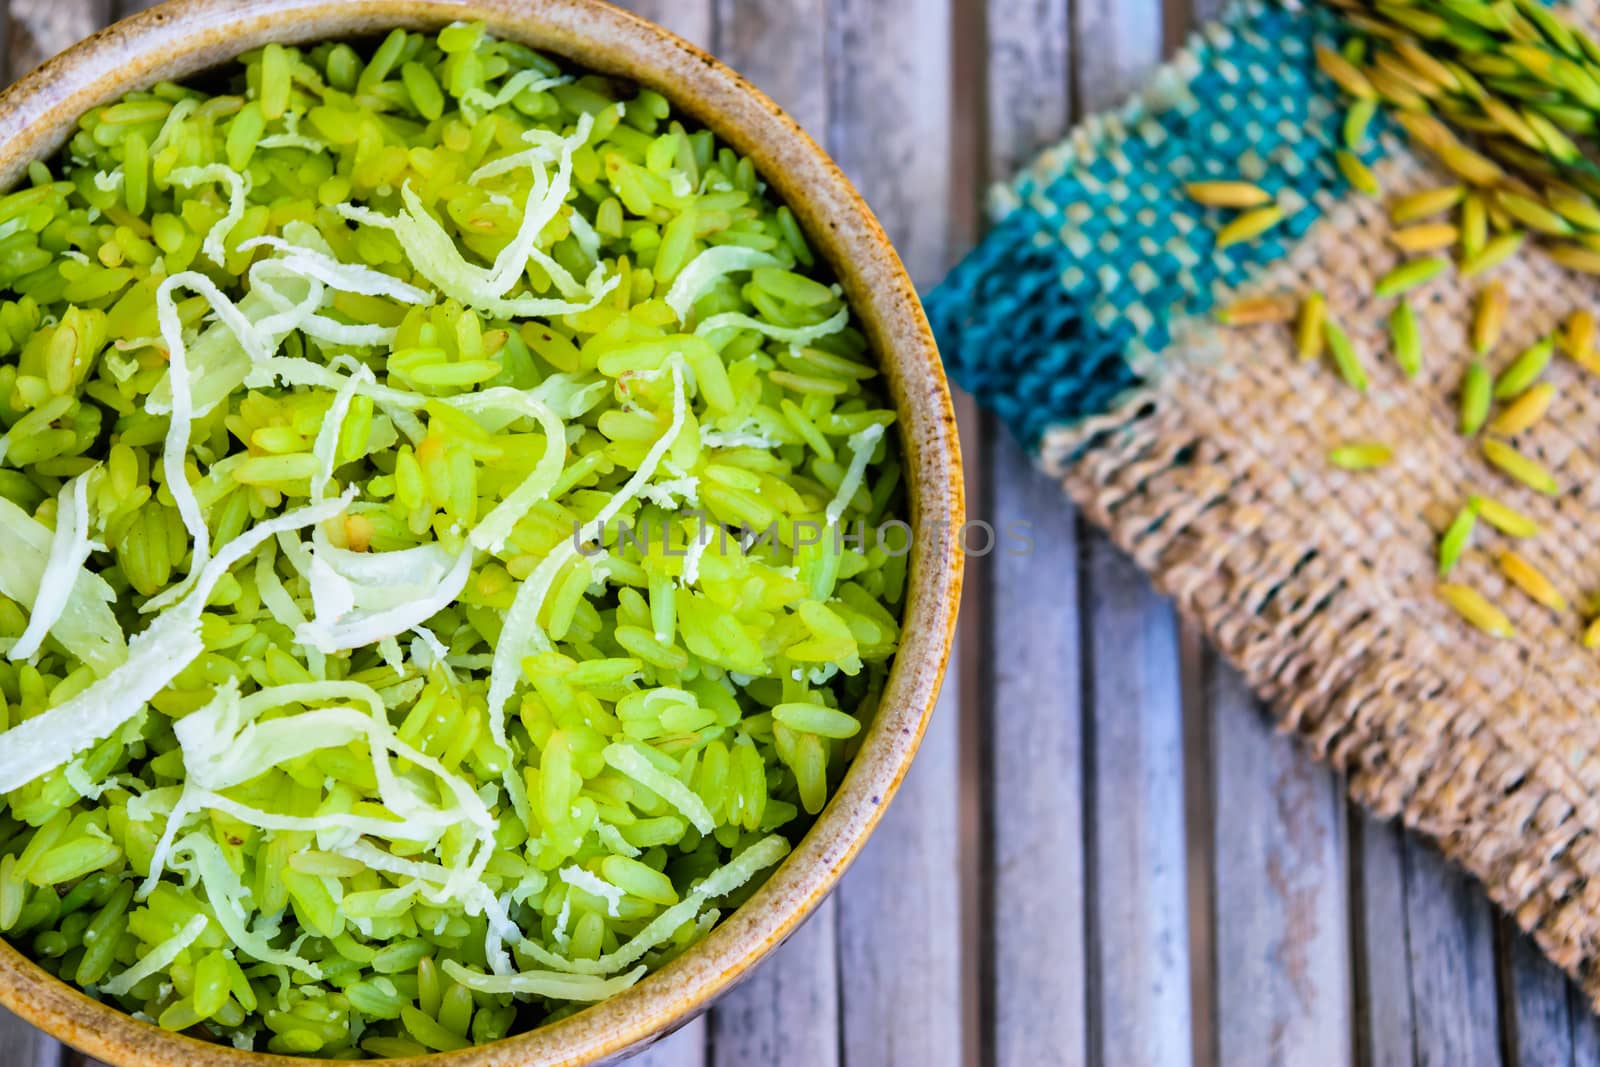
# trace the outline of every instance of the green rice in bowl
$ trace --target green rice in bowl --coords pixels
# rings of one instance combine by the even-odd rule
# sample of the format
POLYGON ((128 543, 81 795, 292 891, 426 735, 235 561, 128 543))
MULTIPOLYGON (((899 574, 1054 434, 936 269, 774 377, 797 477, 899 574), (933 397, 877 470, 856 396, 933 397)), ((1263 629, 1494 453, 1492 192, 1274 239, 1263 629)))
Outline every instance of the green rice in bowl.
POLYGON ((163 84, 89 113, 55 165, 32 164, 29 187, 0 200, 0 646, 0 934, 56 975, 161 1026, 259 1050, 329 1057, 414 1055, 494 1040, 616 993, 691 945, 774 868, 827 800, 885 683, 905 594, 905 538, 872 536, 905 514, 893 417, 840 293, 747 160, 677 120, 658 93, 566 70, 530 50, 458 24, 433 36, 396 31, 377 43, 262 48, 202 89, 163 84))

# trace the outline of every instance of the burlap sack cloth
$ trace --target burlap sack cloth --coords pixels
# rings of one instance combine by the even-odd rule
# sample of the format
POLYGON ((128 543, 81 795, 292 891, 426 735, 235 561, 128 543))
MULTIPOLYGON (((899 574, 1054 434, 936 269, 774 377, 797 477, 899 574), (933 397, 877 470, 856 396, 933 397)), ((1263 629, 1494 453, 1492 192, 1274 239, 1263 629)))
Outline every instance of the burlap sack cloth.
MULTIPOLYGON (((1283 724, 1344 775, 1359 802, 1437 840, 1600 1006, 1600 655, 1580 646, 1584 616, 1600 585, 1600 379, 1559 358, 1546 375, 1559 392, 1549 417, 1514 443, 1556 473, 1562 495, 1546 498, 1506 478, 1482 461, 1478 441, 1457 434, 1457 389, 1471 352, 1468 335, 1479 279, 1443 278, 1410 295, 1421 322, 1425 366, 1417 380, 1404 379, 1390 354, 1386 320, 1395 303, 1370 296, 1376 278, 1399 262, 1382 202, 1355 195, 1324 174, 1328 186, 1310 193, 1320 217, 1273 262, 1225 270, 1169 309, 1133 308, 1165 321, 1171 341, 1151 347, 1149 328, 1137 325, 1119 370, 1131 383, 1100 413, 1073 407, 1096 384, 1069 381, 1071 397, 1009 387, 1034 360, 1103 359, 1058 326, 1049 344, 1000 353, 971 303, 1019 281, 1013 256, 986 250, 929 298, 954 374, 1021 428, 1041 464, 1243 672, 1283 724), (1450 579, 1474 586, 1507 611, 1518 633, 1498 641, 1470 628, 1435 596, 1439 535, 1472 493, 1491 495, 1538 519, 1543 532, 1515 546, 1556 583, 1575 608, 1558 616, 1531 601, 1502 578, 1492 556, 1513 543, 1484 525, 1450 579), (1220 328, 1203 309, 1241 294, 1325 292, 1330 314, 1348 329, 1372 377, 1366 395, 1345 385, 1327 362, 1301 363, 1287 327, 1220 328), (1397 458, 1381 472, 1347 473, 1327 464, 1328 448, 1352 440, 1389 442, 1397 458), (1032 396, 1026 418, 1006 408, 1032 396), (1055 409, 1034 425, 1039 399, 1055 409)), ((1495 371, 1580 306, 1600 312, 1596 280, 1570 274, 1531 249, 1494 272, 1511 295, 1507 329, 1489 361, 1495 371)), ((1407 152, 1390 131, 1377 170, 1387 197, 1452 181, 1407 152)), ((1186 78, 1198 63, 1237 62, 1240 29, 1280 16, 1251 4, 1176 63, 1186 78)), ((1105 287, 1066 317, 1113 328, 1105 287)), ((1048 192, 1036 174, 1001 197, 1000 216, 1048 192)), ((1055 174, 1105 157, 1104 134, 1091 152, 1044 164, 1055 174)), ((1065 300, 1054 277, 1027 300, 1065 300)), ((1136 218, 1119 236, 1138 244, 1136 218)), ((1035 250, 1064 235, 1028 238, 1035 250)), ((1076 363, 1049 375, 1072 379, 1076 363)), ((1213 173, 1233 166, 1224 154, 1213 173)))

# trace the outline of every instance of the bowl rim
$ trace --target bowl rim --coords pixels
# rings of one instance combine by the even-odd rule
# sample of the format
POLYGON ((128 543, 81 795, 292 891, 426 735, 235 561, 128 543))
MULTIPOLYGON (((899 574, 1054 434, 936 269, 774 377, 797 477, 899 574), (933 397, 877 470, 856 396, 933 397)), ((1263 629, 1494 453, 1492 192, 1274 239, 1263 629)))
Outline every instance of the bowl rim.
MULTIPOLYGON (((915 288, 871 210, 825 152, 769 98, 721 62, 661 27, 598 0, 170 0, 96 33, 32 71, 0 95, 0 188, 16 182, 30 160, 49 157, 66 139, 81 113, 134 89, 208 70, 268 41, 296 43, 482 19, 494 33, 651 87, 746 156, 798 216, 808 237, 833 267, 885 371, 898 414, 914 526, 902 641, 879 710, 845 778, 812 827, 758 891, 693 948, 623 993, 536 1029, 456 1052, 365 1062, 452 1067, 590 1064, 640 1047, 682 1025, 743 977, 818 906, 859 852, 906 773, 934 708, 952 642, 962 580, 962 550, 956 533, 965 518, 961 457, 949 389, 915 288)), ((0 1003, 54 1037, 119 1067, 283 1067, 306 1058, 237 1050, 157 1028, 103 1003, 41 969, 0 938, 0 1003)))

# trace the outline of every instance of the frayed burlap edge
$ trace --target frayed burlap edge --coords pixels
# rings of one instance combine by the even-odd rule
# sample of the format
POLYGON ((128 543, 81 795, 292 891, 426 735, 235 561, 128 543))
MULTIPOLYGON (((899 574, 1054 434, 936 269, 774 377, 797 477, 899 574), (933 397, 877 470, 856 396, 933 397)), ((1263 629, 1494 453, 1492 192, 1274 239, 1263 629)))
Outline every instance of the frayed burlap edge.
MULTIPOLYGON (((1557 616, 1527 599, 1501 576, 1493 557, 1513 542, 1483 527, 1451 580, 1469 583, 1506 608, 1518 635, 1498 642, 1469 628, 1435 597, 1437 537, 1472 492, 1492 495, 1539 519, 1542 533, 1514 546, 1556 581, 1573 605, 1588 605, 1600 582, 1600 381, 1563 359, 1548 371, 1560 394, 1548 420, 1514 442, 1556 472, 1564 493, 1544 498, 1498 474, 1481 459, 1478 442, 1455 432, 1456 390, 1470 355, 1467 332, 1479 280, 1442 279, 1411 296, 1422 323, 1426 366, 1415 382, 1401 376, 1388 350, 1387 319, 1394 302, 1370 297, 1373 281, 1397 262, 1380 203, 1365 199, 1341 205, 1250 292, 1322 292, 1361 350, 1373 381, 1365 395, 1345 386, 1326 363, 1301 363, 1283 326, 1227 330, 1197 320, 1182 327, 1158 385, 1129 396, 1110 414, 1046 434, 1038 459, 1085 511, 1171 595, 1271 705, 1281 725, 1347 776, 1351 795, 1383 818, 1397 814, 1463 865, 1600 1007, 1600 662, 1579 643, 1584 621, 1579 607, 1557 616), (1326 464, 1329 447, 1357 439, 1389 442, 1397 460, 1382 471, 1349 474, 1326 464)), ((1495 371, 1579 306, 1600 310, 1600 289, 1529 251, 1496 272, 1511 293, 1511 322, 1489 362, 1495 371)), ((1391 193, 1444 182, 1399 151, 1380 170, 1391 193)))

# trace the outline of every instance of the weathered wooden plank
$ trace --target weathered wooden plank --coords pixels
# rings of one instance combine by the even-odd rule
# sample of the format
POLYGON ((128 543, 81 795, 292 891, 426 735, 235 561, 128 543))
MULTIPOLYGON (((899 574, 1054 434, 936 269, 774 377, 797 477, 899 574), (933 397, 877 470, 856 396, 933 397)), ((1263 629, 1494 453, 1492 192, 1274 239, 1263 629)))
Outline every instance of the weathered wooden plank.
POLYGON ((1479 886, 1458 868, 1447 862, 1435 848, 1412 837, 1404 841, 1407 926, 1417 1065, 1489 1064, 1499 1060, 1499 1032, 1491 905, 1479 886))
MULTIPOLYGON (((1575 984, 1568 982, 1567 994, 1572 1040, 1572 1067, 1600 1067, 1600 1017, 1596 1016, 1592 1005, 1575 984)), ((1519 1065, 1519 1067, 1531 1067, 1531 1065, 1519 1065)))
MULTIPOLYGON (((712 1063, 731 1067, 757 1063, 780 1067, 832 1067, 839 1058, 837 906, 831 898, 757 971, 713 1010, 710 1021, 712 1063)), ((719 0, 716 11, 717 55, 769 94, 807 129, 819 133, 826 128, 826 82, 822 77, 826 16, 823 0, 719 0)))
MULTIPOLYGON (((1181 36, 1204 23, 1219 18, 1228 7, 1228 0, 1190 0, 1190 18, 1187 25, 1173 27, 1174 31, 1181 36)), ((1173 42, 1169 33, 1169 47, 1173 42)))
POLYGON ((1069 0, 1027 0, 1015 3, 989 3, 986 11, 988 131, 988 180, 1003 180, 1045 147, 1065 136, 1071 120, 1071 29, 1069 0))
POLYGON ((1121 1065, 1179 1065, 1191 1062, 1184 825, 1182 806, 1183 754, 1177 639, 1174 616, 1131 561, 1097 534, 1090 545, 1088 571, 1081 580, 1091 592, 1088 612, 1091 714, 1089 840, 1091 1006, 1100 1062, 1121 1065))
MULTIPOLYGON (((1361 1055, 1370 1064, 1499 1061, 1491 951, 1492 919, 1478 889, 1444 867, 1425 845, 1369 823, 1357 839, 1364 839, 1365 906, 1360 908, 1359 951, 1365 973, 1358 976, 1361 1055), (1405 959, 1400 959, 1403 945, 1410 945, 1405 959)), ((1564 1063, 1570 1044, 1565 989, 1551 981, 1553 971, 1521 939, 1501 969, 1513 986, 1510 1012, 1516 1019, 1515 1043, 1522 1063, 1564 1063)), ((1219 16, 1224 5, 1213 0, 1193 0, 1194 23, 1219 16)), ((1218 1027, 1225 1040, 1231 1029, 1226 1014, 1218 1027)))
POLYGON ((950 0, 906 0, 891 5, 867 0, 837 0, 828 5, 827 54, 828 100, 842 103, 828 109, 825 145, 864 195, 886 229, 917 285, 926 286, 938 280, 952 260, 949 236, 951 151, 950 0))
POLYGON ((819 141, 826 132, 827 114, 826 44, 827 6, 823 0, 717 0, 716 14, 718 55, 772 98, 819 141))
MULTIPOLYGON (((1076 518, 1057 485, 1032 469, 1024 452, 997 423, 991 423, 986 466, 992 520, 1003 546, 987 562, 990 612, 988 650, 986 828, 988 885, 982 897, 989 979, 985 1013, 986 1039, 995 1067, 1086 1062, 1089 1052, 1084 904, 1083 696, 1076 518)), ((985 6, 986 178, 1001 181, 1040 149, 1064 135, 1069 123, 1070 14, 1067 0, 1032 0, 985 6)))
MULTIPOLYGON (((1175 617, 1171 606, 1155 594, 1145 577, 1099 533, 1088 534, 1088 569, 1081 581, 1088 594, 1085 625, 1089 632, 1089 873, 1090 1000, 1092 1059, 1108 1064, 1188 1065, 1192 1057, 1183 795, 1182 705, 1175 617)), ((1083 0, 1073 5, 1074 86, 1080 111, 1100 110, 1113 105, 1145 77, 1161 57, 1163 12, 1160 0, 1083 0)))
POLYGON ((1394 825, 1378 823, 1357 809, 1350 810, 1351 912, 1353 925, 1355 1018, 1358 1062, 1367 1067, 1409 1067, 1414 1061, 1414 1013, 1406 911, 1404 844, 1401 833, 1394 825))
POLYGON ((705 1064, 709 1029, 706 1016, 702 1015, 643 1051, 628 1061, 638 1067, 701 1067, 705 1064))
MULTIPOLYGON (((960 669, 951 671, 917 760, 884 821, 838 890, 841 990, 841 1055, 845 1062, 886 1067, 933 1067, 960 1062, 962 1054, 961 969, 957 848, 959 769, 957 723, 960 669)), ((867 0, 838 0, 828 5, 828 100, 850 102, 827 110, 826 144, 877 212, 918 284, 930 284, 947 265, 950 194, 950 10, 947 0, 916 0, 890 5, 867 0)))
POLYGON ((956 841, 956 729, 958 670, 951 671, 920 755, 874 836, 838 889, 841 1053, 842 1062, 887 1067, 944 1067, 962 1062, 961 989, 956 841))
POLYGON ((1518 930, 1509 918, 1500 915, 1497 919, 1498 945, 1504 1010, 1501 1015, 1509 1029, 1504 1043, 1509 1054, 1508 1062, 1519 1067, 1542 1065, 1566 1065, 1573 1062, 1575 1025, 1568 999, 1568 978, 1542 955, 1529 937, 1518 930))
POLYGON ((1073 86, 1079 103, 1087 112, 1108 109, 1141 86, 1161 58, 1164 45, 1163 29, 1167 21, 1162 0, 1080 0, 1073 4, 1074 42, 1073 86))
POLYGON ((7 1067, 58 1067, 63 1047, 30 1025, 4 1009, 0 1007, 0 1063, 7 1067))
POLYGON ((1359 1061, 1372 1067, 1499 1063, 1501 1048, 1492 911, 1480 888, 1426 843, 1355 813, 1351 853, 1359 862, 1352 880, 1352 920, 1356 927, 1355 983, 1359 1061))
MULTIPOLYGON (((1270 725, 1236 673, 1208 647, 1198 659, 1207 681, 1203 698, 1211 732, 1208 744, 1211 841, 1209 901, 1215 920, 1193 940, 1217 980, 1199 985, 1197 1037, 1206 1043, 1198 1059, 1215 1064, 1349 1062, 1352 1053, 1349 940, 1343 831, 1342 789, 1336 779, 1288 741, 1271 735, 1270 725)), ((1226 0, 1191 0, 1186 19, 1168 18, 1167 49, 1177 48, 1194 28, 1223 14, 1226 0)))
POLYGON ((1346 878, 1341 831, 1342 793, 1329 771, 1315 764, 1288 737, 1277 735, 1236 670, 1214 659, 1206 689, 1212 728, 1214 924, 1216 1063, 1230 1066, 1349 1062, 1350 1047, 1346 878))
POLYGON ((17 78, 31 70, 44 60, 103 26, 111 17, 110 0, 9 0, 7 55, 9 77, 17 78))
POLYGON ((1006 437, 993 443, 991 474, 995 524, 1007 546, 990 559, 991 602, 998 606, 991 623, 990 766, 987 832, 992 853, 987 921, 992 955, 991 1037, 995 1067, 1029 1067, 1038 1063, 1087 1063, 1088 1047, 1084 877, 1082 666, 1078 606, 1076 517, 1055 483, 1030 468, 1020 447, 1006 437), (1012 554, 1025 547, 1023 536, 1032 542, 1028 554, 1012 554))
POLYGON ((615 0, 619 5, 670 30, 702 48, 711 49, 714 44, 715 14, 711 0, 615 0))
MULTIPOLYGON (((1479 888, 1446 866, 1428 846, 1352 811, 1353 841, 1362 861, 1352 904, 1359 972, 1355 980, 1358 1054, 1363 1062, 1380 1067, 1394 1064, 1499 1062, 1499 1039, 1495 1001, 1491 915, 1479 888)), ((1572 1047, 1565 991, 1556 974, 1520 936, 1502 970, 1509 978, 1519 1064, 1564 1064, 1572 1047)), ((1224 5, 1211 0, 1194 0, 1195 23, 1219 16, 1224 5)), ((1220 1029, 1225 1038, 1230 1030, 1225 1016, 1220 1029)))
POLYGON ((741 1067, 758 1064, 768 1067, 835 1067, 839 1062, 839 979, 837 947, 837 905, 831 898, 751 977, 716 1006, 710 1015, 711 1062, 721 1067, 741 1067))
POLYGON ((97 1060, 69 1048, 63 1047, 64 1056, 61 1062, 62 1067, 112 1067, 102 1061, 97 1060))

